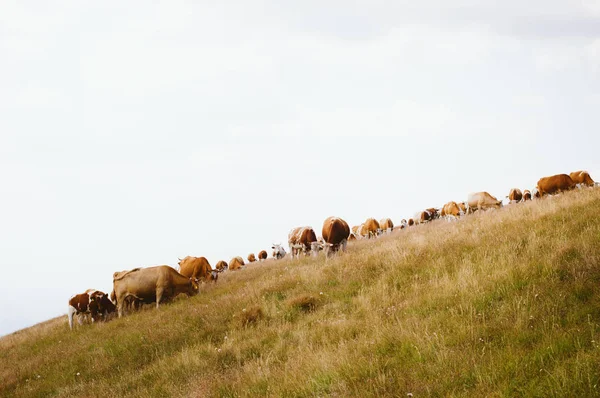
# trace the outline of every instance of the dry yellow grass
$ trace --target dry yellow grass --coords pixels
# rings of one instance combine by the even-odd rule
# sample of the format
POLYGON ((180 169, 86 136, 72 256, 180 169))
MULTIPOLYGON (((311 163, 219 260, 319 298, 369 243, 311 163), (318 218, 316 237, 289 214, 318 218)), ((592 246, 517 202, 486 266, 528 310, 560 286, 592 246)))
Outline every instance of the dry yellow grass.
POLYGON ((600 293, 600 190, 585 190, 474 215, 450 224, 441 220, 377 239, 352 243, 347 253, 325 261, 324 257, 258 263, 244 270, 222 274, 217 285, 206 285, 201 295, 98 325, 87 325, 69 332, 65 316, 0 339, 0 393, 4 396, 140 396, 277 396, 416 396, 600 396, 600 293))

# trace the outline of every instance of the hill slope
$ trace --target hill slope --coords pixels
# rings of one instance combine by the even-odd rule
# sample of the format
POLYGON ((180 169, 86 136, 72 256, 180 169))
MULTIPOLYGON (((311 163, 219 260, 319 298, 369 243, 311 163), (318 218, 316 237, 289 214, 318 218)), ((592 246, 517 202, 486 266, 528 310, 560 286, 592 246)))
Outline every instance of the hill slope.
POLYGON ((104 324, 86 325, 70 332, 64 316, 0 339, 0 394, 4 396, 290 396, 425 396, 588 396, 600 394, 600 189, 575 192, 468 217, 455 223, 439 221, 373 241, 358 241, 347 254, 325 261, 323 257, 292 262, 285 260, 249 266, 246 270, 224 274, 216 285, 206 285, 197 297, 180 299, 157 310, 151 308, 104 324))

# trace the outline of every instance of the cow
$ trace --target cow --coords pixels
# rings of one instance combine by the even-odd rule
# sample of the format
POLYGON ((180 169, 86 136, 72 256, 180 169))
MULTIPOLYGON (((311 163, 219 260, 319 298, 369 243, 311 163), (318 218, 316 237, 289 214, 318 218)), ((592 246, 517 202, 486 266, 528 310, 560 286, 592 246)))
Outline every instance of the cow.
POLYGON ((292 258, 297 257, 298 259, 301 253, 306 255, 311 251, 313 256, 318 256, 319 246, 315 232, 312 227, 308 226, 303 227, 297 227, 291 230, 288 235, 288 242, 292 258))
POLYGON ((591 178, 590 174, 586 171, 577 171, 569 174, 569 175, 574 182, 583 186, 586 186, 593 187, 595 184, 594 180, 591 178))
POLYGON ((78 323, 82 325, 82 317, 90 316, 92 322, 96 322, 100 320, 107 320, 108 316, 115 311, 115 306, 109 298, 108 295, 101 291, 94 289, 88 289, 83 293, 74 295, 69 299, 68 306, 68 320, 70 329, 73 329, 73 316, 78 315, 78 323))
POLYGON ((464 215, 464 213, 461 208, 456 202, 452 201, 450 201, 443 206, 441 212, 441 216, 446 218, 447 220, 456 219, 460 216, 464 215))
POLYGON ((124 305, 129 298, 133 298, 136 301, 146 303, 152 303, 156 302, 156 307, 159 308, 159 304, 170 300, 181 293, 190 296, 198 295, 199 287, 197 280, 184 276, 168 265, 162 265, 145 268, 136 268, 130 271, 117 273, 113 274, 113 289, 116 299, 119 318, 123 315, 124 305))
POLYGON ((463 214, 467 214, 467 202, 459 202, 461 203, 457 203, 458 207, 459 207, 463 214))
POLYGON ((245 264, 243 258, 239 256, 236 256, 231 259, 228 266, 228 269, 231 271, 237 270, 244 266, 245 266, 245 264))
POLYGON ((282 245, 280 244, 273 244, 272 247, 273 250, 272 255, 275 259, 281 259, 285 257, 286 253, 286 252, 282 245))
POLYGON ((414 226, 415 222, 413 218, 409 218, 408 222, 408 226, 414 226))
POLYGON ((428 222, 436 219, 439 218, 439 213, 437 209, 433 208, 429 208, 415 214, 415 222, 419 224, 428 222))
POLYGON ((228 268, 228 263, 222 260, 218 261, 215 267, 215 268, 218 272, 222 272, 227 270, 228 268))
POLYGON ((384 218, 379 221, 379 223, 380 227, 383 232, 390 233, 393 231, 394 227, 394 225, 391 219, 389 218, 384 218))
POLYGON ((83 293, 72 296, 69 301, 68 314, 69 325, 72 330, 73 322, 73 315, 78 315, 78 324, 82 325, 82 318, 91 317, 91 321, 94 322, 101 320, 106 320, 110 313, 114 312, 115 308, 114 304, 113 304, 105 293, 94 289, 88 289, 83 293))
POLYGON ((358 236, 368 238, 376 237, 381 233, 381 229, 378 221, 373 218, 368 218, 358 229, 358 236))
POLYGON ((357 240, 357 236, 352 232, 351 232, 348 238, 348 241, 353 241, 357 240))
POLYGON ((347 223, 343 219, 336 217, 329 217, 323 222, 322 233, 324 250, 327 257, 336 252, 341 248, 344 253, 346 250, 347 240, 350 234, 350 229, 347 223))
POLYGON ((560 174, 541 178, 537 183, 535 196, 539 198, 545 195, 550 195, 570 190, 576 187, 576 184, 570 176, 565 174, 560 174))
POLYGON ((249 263, 257 261, 256 260, 254 253, 250 253, 247 257, 247 259, 249 263))
POLYGON ((508 196, 506 197, 509 199, 509 203, 517 203, 521 201, 523 197, 523 195, 520 189, 516 188, 512 188, 510 191, 508 196))
POLYGON ((522 196, 521 202, 525 202, 529 200, 529 201, 532 200, 532 195, 530 191, 528 190, 524 190, 522 196))
POLYGON ((268 255, 266 251, 265 250, 261 250, 258 254, 258 260, 261 261, 262 261, 266 260, 268 255))
POLYGON ((218 278, 218 274, 217 270, 213 270, 208 261, 205 257, 197 257, 187 256, 183 259, 179 259, 178 266, 179 264, 179 272, 180 274, 189 278, 206 281, 212 281, 216 282, 218 278))
POLYGON ((408 227, 408 223, 406 219, 402 219, 400 223, 400 229, 404 229, 408 227))
POLYGON ((472 193, 468 195, 467 206, 467 211, 470 213, 476 210, 485 210, 493 208, 502 208, 502 201, 498 200, 487 192, 483 191, 483 192, 472 193))

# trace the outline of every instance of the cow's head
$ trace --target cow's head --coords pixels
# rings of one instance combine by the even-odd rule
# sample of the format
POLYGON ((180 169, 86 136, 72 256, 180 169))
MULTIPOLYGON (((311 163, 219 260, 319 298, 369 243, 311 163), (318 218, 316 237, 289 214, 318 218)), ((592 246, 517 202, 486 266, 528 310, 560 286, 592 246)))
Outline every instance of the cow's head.
POLYGON ((189 283, 190 281, 188 288, 188 295, 193 296, 198 294, 199 292, 199 280, 195 278, 189 278, 189 283))
POLYGON ((316 242, 311 242, 311 252, 313 257, 317 257, 320 250, 323 250, 323 244, 318 241, 314 241, 316 242))
POLYGON ((286 251, 285 250, 281 244, 274 244, 272 245, 273 253, 273 257, 277 259, 281 259, 282 258, 286 255, 286 251))

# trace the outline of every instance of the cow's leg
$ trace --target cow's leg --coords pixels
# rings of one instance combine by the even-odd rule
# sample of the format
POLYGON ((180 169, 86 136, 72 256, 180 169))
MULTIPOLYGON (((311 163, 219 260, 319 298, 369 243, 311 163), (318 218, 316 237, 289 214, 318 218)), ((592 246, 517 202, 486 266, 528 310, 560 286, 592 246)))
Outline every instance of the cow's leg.
POLYGON ((72 331, 73 328, 73 317, 76 312, 76 310, 73 306, 69 305, 68 310, 68 318, 69 326, 72 331))
POLYGON ((156 307, 158 310, 160 302, 162 298, 164 291, 164 289, 162 288, 157 288, 156 293, 156 307))
POLYGON ((125 301, 123 297, 118 297, 117 302, 117 306, 118 318, 121 318, 123 314, 124 301, 125 301))

